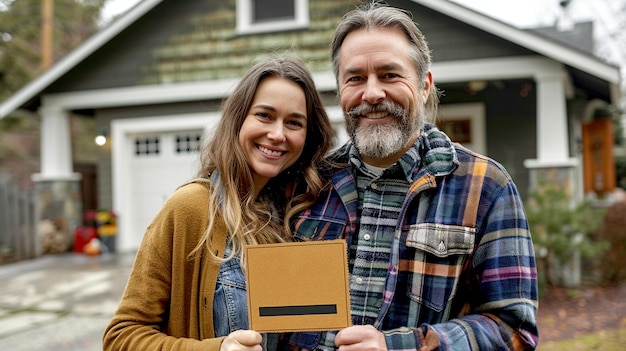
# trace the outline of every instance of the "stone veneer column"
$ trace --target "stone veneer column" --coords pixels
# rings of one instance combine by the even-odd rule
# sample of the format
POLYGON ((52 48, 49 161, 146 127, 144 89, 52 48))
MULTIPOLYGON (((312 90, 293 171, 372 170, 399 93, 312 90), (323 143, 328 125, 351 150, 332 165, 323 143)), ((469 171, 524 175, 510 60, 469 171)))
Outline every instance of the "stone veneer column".
MULTIPOLYGON (((524 165, 529 169, 530 179, 530 191, 534 190, 542 183, 560 187, 568 194, 573 201, 577 201, 582 183, 577 168, 579 164, 579 159, 570 157, 569 147, 570 143, 569 136, 568 119, 566 107, 566 73, 562 71, 557 71, 547 74, 545 73, 535 76, 537 87, 537 158, 525 160, 524 165)), ((573 252, 571 261, 558 268, 558 275, 562 280, 561 284, 573 287, 579 286, 581 281, 580 256, 579 252, 573 252)))
POLYGON ((77 226, 82 225, 81 174, 73 172, 72 162, 71 139, 69 117, 66 111, 57 107, 43 106, 39 111, 42 120, 41 125, 41 173, 33 174, 32 178, 36 185, 35 210, 35 225, 38 237, 37 254, 59 252, 69 251, 73 242, 73 234, 77 226))
POLYGON ((530 169, 530 186, 532 190, 540 181, 547 181, 551 182, 558 178, 558 184, 569 188, 572 192, 580 184, 576 182, 576 168, 579 163, 579 159, 570 157, 569 152, 569 133, 566 106, 566 73, 562 71, 556 71, 549 74, 544 73, 535 76, 537 87, 537 158, 525 160, 524 165, 530 169))

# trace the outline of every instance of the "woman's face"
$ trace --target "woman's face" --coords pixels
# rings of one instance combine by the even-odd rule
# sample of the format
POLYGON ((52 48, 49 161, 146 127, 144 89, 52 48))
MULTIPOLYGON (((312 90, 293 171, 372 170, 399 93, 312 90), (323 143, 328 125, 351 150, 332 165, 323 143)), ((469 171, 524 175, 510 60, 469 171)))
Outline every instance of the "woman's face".
POLYGON ((250 108, 241 127, 239 141, 253 175, 255 185, 258 191, 272 178, 295 163, 302 153, 307 135, 307 118, 306 99, 303 89, 293 81, 281 77, 269 76, 261 81, 256 91, 250 108))

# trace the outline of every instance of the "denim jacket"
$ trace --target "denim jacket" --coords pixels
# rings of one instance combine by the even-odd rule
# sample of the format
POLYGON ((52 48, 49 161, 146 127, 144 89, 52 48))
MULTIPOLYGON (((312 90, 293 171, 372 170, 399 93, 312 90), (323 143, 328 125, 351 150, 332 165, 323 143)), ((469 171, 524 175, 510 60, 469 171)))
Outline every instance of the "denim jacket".
MULTIPOLYGON (((233 258, 221 264, 218 276, 213 305, 213 317, 215 333, 215 337, 226 336, 233 331, 243 329, 249 329, 247 305, 246 280, 238 258, 233 258)), ((231 251, 230 245, 226 247, 225 257, 229 256, 231 251)))

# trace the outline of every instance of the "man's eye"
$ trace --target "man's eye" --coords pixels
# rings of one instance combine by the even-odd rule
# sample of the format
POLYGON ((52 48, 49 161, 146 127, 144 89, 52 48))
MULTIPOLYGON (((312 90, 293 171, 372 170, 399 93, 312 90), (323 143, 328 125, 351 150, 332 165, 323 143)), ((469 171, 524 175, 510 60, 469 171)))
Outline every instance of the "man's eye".
POLYGON ((390 79, 399 77, 399 75, 395 73, 386 73, 384 76, 385 78, 390 79))
POLYGON ((357 76, 352 76, 354 77, 349 77, 347 80, 347 82, 354 82, 361 81, 362 79, 361 77, 357 76))

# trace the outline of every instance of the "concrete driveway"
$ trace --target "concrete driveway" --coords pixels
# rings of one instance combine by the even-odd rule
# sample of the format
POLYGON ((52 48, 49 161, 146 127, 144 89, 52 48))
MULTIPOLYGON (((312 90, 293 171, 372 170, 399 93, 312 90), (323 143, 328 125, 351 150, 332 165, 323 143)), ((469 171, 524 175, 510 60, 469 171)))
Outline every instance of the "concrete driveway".
POLYGON ((134 253, 109 253, 98 256, 89 256, 75 253, 49 254, 38 258, 15 263, 0 265, 0 350, 23 351, 81 351, 102 350, 102 335, 117 306, 127 280, 134 257, 134 253))

